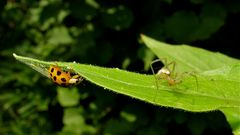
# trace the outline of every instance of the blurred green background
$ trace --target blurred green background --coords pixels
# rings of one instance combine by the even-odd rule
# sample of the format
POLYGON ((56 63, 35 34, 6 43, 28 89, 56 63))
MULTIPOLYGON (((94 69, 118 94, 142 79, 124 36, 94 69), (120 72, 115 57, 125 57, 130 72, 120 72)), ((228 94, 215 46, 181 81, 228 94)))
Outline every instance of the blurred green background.
POLYGON ((156 106, 105 90, 86 81, 76 87, 69 89, 60 88, 52 84, 50 80, 42 76, 25 65, 18 62, 12 56, 13 52, 21 55, 49 61, 73 61, 107 67, 116 67, 135 72, 151 74, 148 64, 156 57, 141 42, 139 36, 142 33, 159 40, 174 44, 189 44, 210 50, 220 52, 236 58, 240 58, 239 48, 240 22, 240 0, 234 0, 150 0, 146 1, 122 0, 111 1, 91 0, 72 1, 60 0, 0 0, 0 7, 0 131, 0 135, 47 135, 51 134, 64 135, 86 135, 90 134, 101 135, 152 135, 191 134, 195 135, 204 134, 231 134, 231 129, 224 115, 219 111, 204 113, 193 113, 156 106))

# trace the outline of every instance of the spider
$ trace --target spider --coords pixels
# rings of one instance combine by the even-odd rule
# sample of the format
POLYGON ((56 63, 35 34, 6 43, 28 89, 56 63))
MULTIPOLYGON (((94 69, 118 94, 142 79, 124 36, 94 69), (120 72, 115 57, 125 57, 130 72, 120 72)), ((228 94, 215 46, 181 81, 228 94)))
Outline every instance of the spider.
POLYGON ((152 61, 150 66, 156 80, 160 80, 163 79, 167 81, 170 87, 171 86, 172 86, 176 84, 181 83, 181 79, 180 81, 177 77, 177 74, 175 72, 175 67, 176 63, 177 62, 173 61, 169 63, 168 64, 166 59, 159 60, 161 59, 157 59, 157 60, 152 61), (163 62, 164 66, 165 67, 162 67, 156 74, 153 68, 153 64, 157 62, 163 62), (172 68, 169 67, 172 65, 172 68))
POLYGON ((182 83, 182 79, 184 74, 193 76, 195 78, 196 82, 197 90, 198 88, 198 84, 197 77, 193 74, 190 72, 185 72, 178 76, 176 72, 175 74, 175 70, 176 62, 174 61, 167 63, 167 59, 165 58, 161 58, 163 59, 157 59, 151 62, 150 66, 153 73, 156 81, 156 86, 158 90, 158 81, 164 79, 162 80, 166 80, 166 82, 167 82, 169 86, 173 86, 178 84, 181 83, 182 83), (156 74, 153 68, 153 64, 158 63, 156 62, 162 62, 164 65, 156 74))

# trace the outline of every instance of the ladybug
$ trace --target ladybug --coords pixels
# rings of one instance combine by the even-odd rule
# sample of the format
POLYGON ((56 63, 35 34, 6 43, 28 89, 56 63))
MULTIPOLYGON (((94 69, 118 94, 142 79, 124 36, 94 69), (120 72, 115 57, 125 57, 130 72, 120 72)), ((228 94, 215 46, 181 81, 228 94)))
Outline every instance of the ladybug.
POLYGON ((83 82, 83 77, 82 77, 78 74, 68 71, 65 71, 61 69, 61 68, 57 66, 51 65, 48 70, 49 75, 52 80, 56 85, 64 87, 69 87, 79 84, 82 80, 83 82))

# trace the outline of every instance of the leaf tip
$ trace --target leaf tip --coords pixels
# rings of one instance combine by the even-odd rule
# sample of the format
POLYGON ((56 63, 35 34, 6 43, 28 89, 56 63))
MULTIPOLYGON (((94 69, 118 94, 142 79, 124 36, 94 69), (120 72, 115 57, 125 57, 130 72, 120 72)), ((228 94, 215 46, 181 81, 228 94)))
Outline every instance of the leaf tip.
POLYGON ((141 40, 142 39, 143 39, 145 35, 142 33, 140 33, 141 40))
POLYGON ((14 53, 13 54, 13 55, 16 59, 17 55, 14 53))
POLYGON ((19 56, 17 54, 13 53, 13 57, 18 60, 19 56))

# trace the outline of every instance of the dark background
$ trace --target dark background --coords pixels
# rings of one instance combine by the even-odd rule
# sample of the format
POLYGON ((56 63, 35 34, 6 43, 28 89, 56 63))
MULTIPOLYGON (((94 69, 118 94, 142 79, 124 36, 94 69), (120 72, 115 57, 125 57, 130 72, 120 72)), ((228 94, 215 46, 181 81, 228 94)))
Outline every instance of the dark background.
POLYGON ((0 122, 0 134, 12 134, 17 135, 34 134, 58 134, 62 135, 93 134, 104 134, 115 135, 130 134, 134 135, 185 134, 231 134, 231 129, 224 115, 218 111, 202 113, 192 113, 174 109, 155 106, 121 95, 105 90, 86 81, 82 84, 70 90, 64 90, 53 85, 51 81, 28 67, 18 62, 12 57, 12 53, 50 61, 74 61, 107 67, 116 67, 127 70, 143 73, 150 73, 149 64, 155 57, 140 41, 140 32, 158 40, 173 44, 187 44, 223 53, 231 57, 240 58, 239 48, 240 28, 240 0, 152 0, 144 1, 124 0, 106 1, 96 0, 84 0, 80 1, 54 0, 49 1, 41 0, 0 0, 0 122), (63 104, 60 96, 70 94, 69 98, 78 101, 73 104, 63 104), (75 92, 71 97, 71 91, 75 92))

